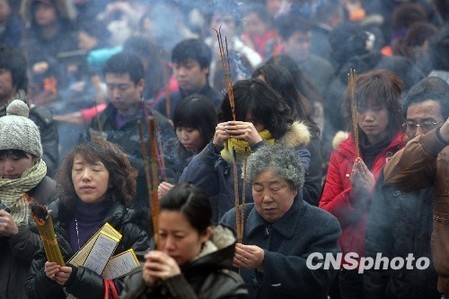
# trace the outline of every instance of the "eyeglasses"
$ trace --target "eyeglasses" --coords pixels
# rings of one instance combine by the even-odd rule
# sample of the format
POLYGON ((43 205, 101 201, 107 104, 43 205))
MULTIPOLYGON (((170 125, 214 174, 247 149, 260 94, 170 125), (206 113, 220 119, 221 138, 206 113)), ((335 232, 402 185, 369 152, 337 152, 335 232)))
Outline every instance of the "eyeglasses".
POLYGON ((423 131, 429 131, 433 129, 439 124, 443 122, 443 120, 438 122, 427 120, 428 121, 420 122, 407 122, 403 124, 402 125, 406 132, 412 132, 416 131, 419 126, 423 131))

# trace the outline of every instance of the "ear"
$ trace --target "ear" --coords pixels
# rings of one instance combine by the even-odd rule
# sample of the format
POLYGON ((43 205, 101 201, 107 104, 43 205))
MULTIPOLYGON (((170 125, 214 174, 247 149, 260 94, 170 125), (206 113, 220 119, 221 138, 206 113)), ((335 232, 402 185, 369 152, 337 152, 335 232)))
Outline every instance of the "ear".
POLYGON ((211 238, 212 232, 212 228, 213 227, 209 226, 206 231, 206 233, 200 236, 200 239, 202 244, 206 242, 211 238))
POLYGON ((144 86, 144 79, 141 79, 137 82, 136 87, 138 90, 140 95, 142 94, 144 86))

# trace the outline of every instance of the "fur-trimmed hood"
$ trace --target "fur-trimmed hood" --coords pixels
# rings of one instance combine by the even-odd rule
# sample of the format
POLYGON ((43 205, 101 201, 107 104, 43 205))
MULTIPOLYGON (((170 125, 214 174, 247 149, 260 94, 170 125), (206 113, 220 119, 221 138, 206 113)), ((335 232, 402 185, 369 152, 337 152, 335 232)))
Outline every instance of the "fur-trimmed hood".
POLYGON ((286 147, 292 148, 300 146, 307 146, 309 143, 311 138, 311 134, 309 129, 308 127, 304 122, 300 121, 295 121, 288 129, 285 135, 281 138, 279 140, 280 143, 285 144, 286 147))

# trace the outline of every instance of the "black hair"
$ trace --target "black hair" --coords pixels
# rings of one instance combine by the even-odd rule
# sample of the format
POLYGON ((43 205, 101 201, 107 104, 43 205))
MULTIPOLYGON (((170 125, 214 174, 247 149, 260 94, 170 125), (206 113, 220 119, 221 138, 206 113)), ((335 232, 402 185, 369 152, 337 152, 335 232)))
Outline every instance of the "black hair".
POLYGON ((62 204, 70 210, 74 209, 77 197, 72 179, 72 173, 73 163, 77 155, 81 156, 89 163, 102 162, 109 173, 109 187, 107 191, 108 198, 113 202, 120 202, 126 207, 130 206, 136 193, 136 184, 137 172, 131 164, 127 155, 123 151, 119 145, 105 140, 101 138, 93 138, 90 142, 79 144, 69 152, 59 166, 56 175, 56 179, 61 197, 62 204))
POLYGON ((423 102, 427 100, 432 100, 437 102, 440 104, 441 114, 444 120, 449 117, 449 84, 441 78, 437 77, 426 77, 410 88, 405 97, 403 105, 403 113, 405 118, 410 105, 417 103, 423 102))
POLYGON ((177 184, 170 191, 161 198, 160 203, 160 212, 165 210, 172 211, 177 211, 181 213, 185 216, 192 227, 201 235, 207 234, 207 230, 212 224, 212 208, 208 197, 206 193, 200 189, 190 184, 177 184))
POLYGON ((292 35, 298 32, 306 33, 310 32, 313 28, 311 22, 306 19, 301 17, 293 13, 288 14, 288 15, 277 20, 276 25, 280 38, 285 41, 289 39, 292 35))
MULTIPOLYGON (((280 94, 290 107, 292 116, 295 119, 299 119, 306 122, 309 126, 314 124, 310 112, 311 108, 306 98, 299 92, 289 71, 281 65, 272 63, 268 63, 258 67, 253 73, 251 77, 256 78, 262 76, 265 82, 280 94)), ((313 128, 318 131, 320 130, 314 125, 313 128)))
MULTIPOLYGON (((260 123, 272 134, 275 139, 283 137, 294 120, 291 114, 290 108, 286 101, 271 87, 261 80, 252 78, 238 81, 233 86, 236 120, 242 121, 246 121, 247 116, 251 115, 253 123, 260 123)), ((228 121, 232 120, 232 113, 228 94, 226 94, 221 107, 221 116, 223 121, 228 121)))
MULTIPOLYGON (((355 84, 355 99, 357 104, 357 108, 362 108, 371 103, 377 104, 383 106, 387 109, 389 117, 389 121, 387 130, 392 133, 396 133, 400 129, 403 122, 401 111, 401 96, 403 89, 403 82, 396 74, 386 69, 380 69, 360 74, 357 76, 355 84)), ((343 114, 346 121, 348 130, 352 127, 352 105, 348 90, 346 90, 343 105, 343 114)), ((360 134, 364 134, 362 130, 360 134)))
POLYGON ((173 120, 175 129, 181 126, 198 129, 203 139, 207 142, 213 138, 215 132, 215 128, 218 122, 216 111, 210 99, 203 95, 199 94, 193 94, 181 100, 177 105, 174 112, 173 120))
POLYGON ((107 60, 105 65, 103 69, 103 75, 106 76, 106 74, 118 74, 122 75, 129 74, 130 79, 137 85, 140 80, 144 79, 144 70, 143 65, 140 59, 136 55, 123 51, 119 53, 112 56, 107 60))
POLYGON ((27 72, 27 62, 24 55, 21 52, 6 45, 2 44, 0 47, 0 69, 4 69, 10 71, 12 77, 13 85, 16 91, 22 90, 27 92, 28 83, 27 72))
POLYGON ((209 46, 199 39, 195 39, 186 39, 176 44, 172 51, 171 60, 174 63, 181 64, 186 62, 187 60, 192 59, 199 63, 201 69, 208 68, 210 65, 212 58, 212 52, 209 46))
MULTIPOLYGON (((10 156, 13 156, 19 159, 26 158, 27 158, 27 154, 25 151, 16 149, 7 149, 3 150, 0 150, 0 159, 3 158, 10 156)), ((32 156, 35 156, 31 154, 29 154, 32 156)))

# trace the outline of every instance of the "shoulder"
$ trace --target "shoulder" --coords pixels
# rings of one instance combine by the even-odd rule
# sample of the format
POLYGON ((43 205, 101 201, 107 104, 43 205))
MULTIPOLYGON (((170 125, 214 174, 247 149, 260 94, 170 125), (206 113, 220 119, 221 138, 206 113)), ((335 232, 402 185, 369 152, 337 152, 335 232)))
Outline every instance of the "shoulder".
POLYGON ((321 208, 311 205, 304 201, 303 214, 302 218, 304 222, 310 224, 317 230, 324 232, 326 231, 331 232, 331 231, 335 232, 340 231, 340 225, 336 217, 321 208))
POLYGON ((54 180, 47 176, 45 176, 42 180, 34 189, 30 190, 30 195, 36 198, 40 203, 49 205, 48 204, 53 201, 56 197, 57 192, 56 183, 54 180))
POLYGON ((30 113, 29 117, 39 126, 43 125, 47 126, 53 123, 54 122, 53 115, 50 110, 45 107, 42 106, 32 105, 30 109, 30 113))

